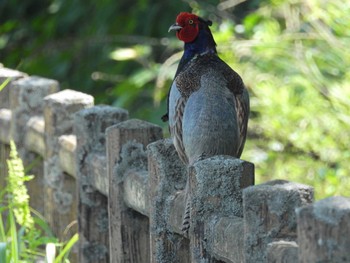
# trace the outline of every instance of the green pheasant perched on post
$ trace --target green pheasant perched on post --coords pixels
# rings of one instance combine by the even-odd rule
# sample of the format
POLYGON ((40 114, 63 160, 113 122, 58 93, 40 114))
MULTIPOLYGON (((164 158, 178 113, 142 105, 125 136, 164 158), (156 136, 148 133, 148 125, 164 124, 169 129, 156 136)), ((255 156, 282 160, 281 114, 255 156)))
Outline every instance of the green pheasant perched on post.
MULTIPOLYGON (((168 95, 168 113, 162 117, 164 121, 168 120, 171 136, 177 152, 181 160, 188 166, 193 165, 196 161, 216 155, 229 155, 239 158, 243 150, 246 137, 249 112, 249 95, 240 76, 217 56, 216 45, 209 27, 213 23, 190 13, 182 12, 176 17, 176 23, 170 27, 168 31, 176 31, 177 38, 184 42, 184 53, 181 59, 168 95)), ((187 235, 190 225, 190 209, 191 205, 189 189, 187 181, 186 192, 186 205, 183 223, 183 232, 187 235)))

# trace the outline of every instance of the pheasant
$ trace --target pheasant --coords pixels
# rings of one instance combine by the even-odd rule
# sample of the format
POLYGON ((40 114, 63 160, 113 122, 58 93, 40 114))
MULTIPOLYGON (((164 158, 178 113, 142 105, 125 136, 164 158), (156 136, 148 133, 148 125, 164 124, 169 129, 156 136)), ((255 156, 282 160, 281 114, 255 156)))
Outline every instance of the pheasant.
MULTIPOLYGON (((181 59, 168 95, 168 113, 162 117, 163 121, 169 121, 169 129, 176 150, 183 163, 189 167, 199 160, 216 155, 229 155, 240 158, 245 143, 249 111, 249 95, 240 76, 217 56, 216 44, 209 28, 213 23, 209 21, 190 13, 182 12, 176 17, 176 23, 170 26, 169 31, 176 31, 177 38, 184 42, 184 52, 181 59)), ((191 198, 187 179, 187 184, 185 189, 186 203, 182 229, 183 233, 187 236, 190 225, 191 198)))

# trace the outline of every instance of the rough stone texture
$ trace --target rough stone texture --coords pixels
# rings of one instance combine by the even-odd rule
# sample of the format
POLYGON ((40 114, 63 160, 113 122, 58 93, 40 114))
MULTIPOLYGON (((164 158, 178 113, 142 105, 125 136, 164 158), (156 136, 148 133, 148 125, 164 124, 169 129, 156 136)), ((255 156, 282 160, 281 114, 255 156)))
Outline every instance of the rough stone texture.
POLYGON ((184 189, 186 181, 186 168, 180 160, 171 140, 167 139, 150 144, 147 148, 148 152, 149 190, 150 188, 150 233, 151 263, 162 262, 167 262, 171 263, 184 262, 182 263, 190 262, 188 240, 170 231, 171 227, 171 221, 173 217, 172 212, 175 210, 182 210, 176 213, 182 217, 184 206, 183 201, 179 203, 180 208, 174 208, 174 202, 179 191, 184 189))
POLYGON ((289 241, 294 241, 297 235, 296 230, 296 219, 295 208, 311 203, 313 200, 313 188, 309 186, 280 180, 276 180, 259 185, 247 188, 243 192, 244 224, 245 238, 245 259, 247 263, 263 262, 267 262, 267 244, 281 239, 289 241))
POLYGON ((109 245, 108 230, 109 226, 108 215, 108 200, 106 195, 98 191, 96 185, 95 176, 107 178, 106 170, 98 169, 98 176, 96 172, 96 164, 96 160, 102 160, 106 158, 106 129, 110 126, 121 122, 128 118, 128 112, 125 110, 108 106, 96 106, 76 113, 74 120, 74 132, 76 136, 77 143, 76 148, 76 170, 78 198, 79 251, 79 262, 83 263, 88 262, 110 262, 109 257, 109 245))
POLYGON ((192 171, 195 173, 190 175, 191 179, 190 182, 191 184, 192 206, 200 208, 205 208, 205 210, 201 209, 198 211, 197 216, 203 216, 203 220, 206 215, 214 213, 219 216, 236 216, 241 217, 243 216, 242 193, 243 189, 254 184, 254 164, 229 156, 215 156, 198 162, 193 165, 194 169, 192 171))
POLYGON ((212 237, 212 246, 210 250, 214 257, 225 262, 244 262, 244 231, 243 218, 237 217, 221 217, 216 223, 214 227, 214 231, 211 233, 212 237))
POLYGON ((269 243, 267 247, 267 262, 272 263, 293 263, 298 262, 298 246, 296 242, 292 241, 278 241, 270 243, 269 243))
POLYGON ((254 164, 229 156, 215 156, 195 163, 191 169, 190 177, 191 216, 190 241, 192 262, 218 262, 210 252, 213 247, 215 228, 216 222, 222 217, 242 217, 243 213, 242 200, 242 193, 243 189, 254 184, 254 164))
POLYGON ((6 68, 2 67, 1 63, 0 65, 0 85, 1 85, 6 81, 9 79, 11 80, 9 82, 0 93, 0 109, 3 108, 10 108, 10 92, 12 83, 17 80, 28 76, 27 74, 19 71, 6 68))
POLYGON ((23 147, 23 139, 26 131, 25 127, 30 118, 34 116, 39 116, 43 115, 44 97, 50 94, 57 92, 59 89, 59 85, 57 81, 49 79, 38 77, 27 77, 13 82, 11 86, 10 95, 10 107, 12 111, 11 134, 18 147, 23 147))
POLYGON ((140 120, 128 120, 107 129, 107 168, 109 179, 109 209, 110 231, 110 242, 111 262, 121 263, 122 262, 149 262, 149 219, 143 215, 136 212, 126 205, 124 191, 124 182, 127 182, 126 177, 136 172, 141 172, 147 170, 147 156, 145 152, 145 148, 149 143, 162 138, 162 130, 159 126, 140 120))
POLYGON ((76 208, 77 204, 76 188, 76 179, 62 171, 59 158, 59 138, 63 135, 68 135, 73 133, 74 114, 80 110, 93 106, 93 97, 89 95, 71 90, 64 90, 62 91, 45 97, 44 102, 45 136, 45 150, 44 175, 46 187, 45 188, 45 217, 48 221, 54 232, 59 237, 63 237, 64 230, 69 224, 77 218, 77 212, 76 208))
POLYGON ((343 262, 350 262, 350 198, 342 197, 332 197, 317 202, 313 204, 297 209, 298 234, 299 256, 299 262, 303 263, 314 262, 330 262, 334 263, 343 262))

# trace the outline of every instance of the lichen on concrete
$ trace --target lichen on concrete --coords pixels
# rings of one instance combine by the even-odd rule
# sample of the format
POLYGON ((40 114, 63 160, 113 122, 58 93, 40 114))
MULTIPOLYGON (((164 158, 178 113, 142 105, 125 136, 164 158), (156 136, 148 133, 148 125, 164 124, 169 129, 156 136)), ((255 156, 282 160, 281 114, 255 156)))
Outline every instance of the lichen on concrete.
POLYGON ((68 212, 69 212, 70 209, 73 201, 73 197, 71 193, 65 192, 60 189, 55 191, 54 192, 53 196, 54 202, 55 202, 58 209, 57 210, 59 213, 64 214, 68 212))
MULTIPOLYGON (((241 217, 243 216, 242 207, 242 176, 244 176, 243 169, 243 161, 230 156, 216 156, 200 161, 194 164, 194 167, 196 175, 196 188, 192 194, 192 202, 194 206, 202 208, 199 214, 203 215, 217 211, 219 212, 221 216, 236 216, 241 217)), ((253 181, 253 175, 248 175, 252 177, 251 183, 253 181)))
POLYGON ((84 245, 83 248, 84 259, 88 262, 94 263, 99 261, 105 259, 108 254, 108 249, 104 244, 96 243, 88 243, 84 245))
POLYGON ((120 157, 119 162, 115 167, 115 173, 114 173, 117 177, 117 182, 121 182, 127 174, 128 171, 140 171, 147 170, 147 155, 145 150, 143 144, 139 143, 134 140, 133 141, 129 141, 123 145, 120 153, 120 157))
POLYGON ((155 169, 155 174, 150 173, 150 186, 154 192, 152 195, 151 206, 152 207, 150 217, 150 227, 151 239, 153 239, 154 245, 152 253, 154 252, 155 262, 180 262, 181 253, 177 248, 183 244, 183 238, 173 233, 170 228, 169 223, 169 218, 175 193, 179 190, 184 188, 186 180, 186 167, 182 164, 172 143, 169 139, 153 142, 147 147, 149 158, 153 162, 149 165, 155 169))
POLYGON ((60 168, 57 164, 58 164, 58 156, 54 156, 46 159, 44 163, 45 169, 47 171, 44 175, 44 181, 47 186, 53 189, 61 189, 63 186, 63 176, 62 172, 60 168))
POLYGON ((119 123, 127 119, 128 117, 128 113, 126 110, 119 108, 103 105, 99 105, 89 108, 85 109, 79 112, 75 118, 75 128, 78 129, 80 139, 86 141, 86 145, 88 145, 88 151, 98 152, 104 154, 106 150, 105 147, 106 141, 106 137, 105 133, 107 128, 112 125, 119 123))
POLYGON ((96 191, 96 190, 92 185, 88 177, 86 176, 81 176, 79 179, 79 186, 78 184, 79 190, 79 197, 82 204, 92 207, 99 205, 99 204, 96 203, 94 195, 96 191))
POLYGON ((96 224, 99 230, 99 232, 108 232, 109 228, 109 222, 107 209, 105 209, 101 208, 98 212, 99 212, 98 215, 96 222, 96 224))
POLYGON ((245 235, 245 250, 247 262, 254 262, 259 259, 263 262, 266 262, 266 250, 267 244, 278 239, 282 239, 292 241, 296 239, 296 217, 295 208, 311 203, 313 199, 313 188, 309 186, 282 180, 275 180, 259 185, 246 188, 243 192, 244 205, 245 235))
POLYGON ((344 217, 346 214, 350 219, 350 198, 348 198, 339 196, 337 197, 332 197, 318 201, 313 206, 313 212, 316 218, 324 223, 332 225, 337 226, 344 217))

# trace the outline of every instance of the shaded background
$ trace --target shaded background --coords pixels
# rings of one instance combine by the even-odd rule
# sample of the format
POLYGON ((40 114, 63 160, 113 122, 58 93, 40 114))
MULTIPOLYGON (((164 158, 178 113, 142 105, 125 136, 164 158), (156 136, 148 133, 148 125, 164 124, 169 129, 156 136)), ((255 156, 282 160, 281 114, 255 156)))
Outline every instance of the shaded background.
POLYGON ((188 11, 213 20, 212 30, 217 43, 220 56, 243 77, 251 96, 251 113, 246 148, 241 158, 255 163, 257 183, 279 178, 312 185, 316 188, 316 199, 332 195, 350 196, 350 151, 349 147, 350 127, 350 2, 339 0, 332 1, 314 0, 277 0, 223 1, 101 0, 1 0, 0 5, 0 62, 5 66, 31 74, 56 79, 61 83, 61 89, 69 88, 94 95, 96 104, 108 104, 128 109, 132 117, 140 118, 161 125, 167 134, 167 124, 159 120, 166 110, 166 95, 182 52, 182 43, 171 33, 167 33, 169 26, 174 23, 177 14, 182 11, 188 11))

